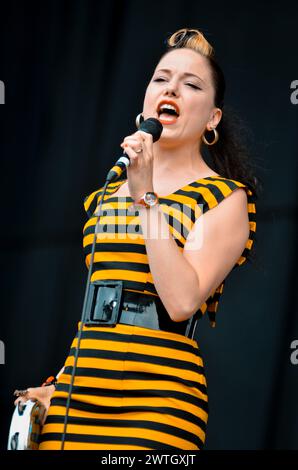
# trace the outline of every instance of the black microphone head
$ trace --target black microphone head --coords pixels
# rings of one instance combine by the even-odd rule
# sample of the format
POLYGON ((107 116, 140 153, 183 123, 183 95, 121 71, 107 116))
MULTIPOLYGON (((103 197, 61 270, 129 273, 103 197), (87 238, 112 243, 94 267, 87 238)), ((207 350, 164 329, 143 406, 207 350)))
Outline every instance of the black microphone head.
POLYGON ((153 136, 153 142, 157 141, 160 137, 163 129, 163 127, 159 120, 155 118, 148 118, 141 123, 139 128, 138 130, 149 133, 153 136))

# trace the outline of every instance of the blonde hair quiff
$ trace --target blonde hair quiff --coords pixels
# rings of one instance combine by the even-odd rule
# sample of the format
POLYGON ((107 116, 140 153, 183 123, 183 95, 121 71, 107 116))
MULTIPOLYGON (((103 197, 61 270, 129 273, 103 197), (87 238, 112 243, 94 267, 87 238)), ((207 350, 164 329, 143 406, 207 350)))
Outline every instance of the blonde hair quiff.
POLYGON ((170 36, 167 40, 167 44, 169 49, 178 48, 189 48, 194 50, 207 57, 214 57, 214 49, 200 31, 196 29, 182 28, 177 31, 170 36))

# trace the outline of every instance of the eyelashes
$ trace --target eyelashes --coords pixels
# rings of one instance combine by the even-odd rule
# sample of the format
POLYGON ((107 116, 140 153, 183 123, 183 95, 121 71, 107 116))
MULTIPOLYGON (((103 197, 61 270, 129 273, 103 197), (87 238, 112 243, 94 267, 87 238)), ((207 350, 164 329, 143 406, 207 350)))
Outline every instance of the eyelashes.
MULTIPOLYGON (((201 88, 196 85, 193 84, 188 82, 188 83, 185 84, 189 86, 192 88, 197 90, 201 90, 201 88)), ((161 78, 157 78, 152 80, 154 81, 152 82, 157 82, 166 81, 165 79, 161 78)))
POLYGON ((201 89, 201 88, 191 83, 188 83, 186 84, 193 88, 198 90, 201 89))

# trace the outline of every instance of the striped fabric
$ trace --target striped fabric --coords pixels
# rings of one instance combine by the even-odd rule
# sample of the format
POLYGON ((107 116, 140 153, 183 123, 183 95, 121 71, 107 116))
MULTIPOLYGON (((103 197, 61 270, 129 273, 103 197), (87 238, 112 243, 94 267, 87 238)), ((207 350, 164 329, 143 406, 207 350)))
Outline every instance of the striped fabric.
MULTIPOLYGON (((65 449, 116 450, 200 450, 204 448, 208 409, 207 385, 202 357, 197 341, 179 334, 121 324, 114 327, 83 327, 83 332, 70 409, 65 445, 65 449)), ((157 296, 147 258, 145 244, 137 212, 130 215, 127 209, 132 202, 129 197, 118 197, 114 194, 125 179, 109 184, 102 205, 102 214, 97 229, 95 260, 91 280, 123 280, 124 289, 157 296)), ((250 235, 244 251, 234 267, 242 266, 252 245, 256 226, 255 215, 256 211, 252 193, 246 186, 237 181, 216 176, 197 180, 169 195, 160 198, 162 209, 167 218, 169 229, 179 249, 183 250, 187 235, 199 215, 214 207, 238 188, 244 188, 247 192, 250 235)), ((75 337, 65 364, 65 369, 59 380, 42 434, 41 450, 60 449, 67 395, 77 341, 75 337)), ((87 268, 89 264, 97 211, 102 192, 101 188, 85 198, 84 206, 89 218, 84 227, 84 249, 87 268)), ((198 318, 207 311, 211 325, 215 326, 215 316, 224 285, 224 281, 199 309, 198 318)))
MULTIPOLYGON (((126 178, 108 185, 102 206, 102 213, 97 229, 96 253, 93 268, 92 280, 113 279, 123 280, 125 289, 154 295, 158 296, 153 281, 147 257, 145 244, 139 219, 136 215, 137 211, 130 216, 126 209, 132 202, 131 197, 118 197, 113 195, 126 180, 126 178)), ((249 188, 238 181, 217 176, 210 176, 193 182, 167 196, 160 197, 161 206, 166 217, 170 232, 182 252, 188 234, 198 216, 215 207, 235 190, 243 187, 247 193, 250 234, 243 252, 233 268, 234 269, 244 264, 247 259, 247 254, 252 247, 256 230, 256 208, 253 195, 249 188)), ((103 187, 84 198, 84 206, 89 218, 84 227, 84 250, 86 257, 86 264, 89 268, 90 257, 96 221, 97 210, 100 201, 103 187)), ((225 279, 201 306, 196 315, 200 319, 207 311, 211 326, 216 326, 216 313, 218 309, 219 301, 224 289, 225 279)))
MULTIPOLYGON (((128 325, 118 324, 115 328, 99 327, 84 327, 68 423, 65 450, 101 450, 105 449, 116 450, 161 450, 176 450, 180 449, 195 450, 203 448, 208 412, 208 402, 203 362, 196 341, 178 334, 128 325)), ((74 357, 75 339, 72 344, 69 356, 66 361, 64 374, 60 377, 43 431, 40 450, 60 450, 67 393, 74 357)))

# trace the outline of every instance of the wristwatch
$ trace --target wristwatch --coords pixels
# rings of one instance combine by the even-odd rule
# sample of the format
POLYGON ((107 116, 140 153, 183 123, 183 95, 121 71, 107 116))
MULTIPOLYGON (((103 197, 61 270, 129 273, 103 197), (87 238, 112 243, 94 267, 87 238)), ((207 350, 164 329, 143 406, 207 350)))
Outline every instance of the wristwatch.
POLYGON ((149 209, 159 203, 159 198, 156 192, 146 192, 141 198, 133 203, 133 206, 143 206, 149 209))

